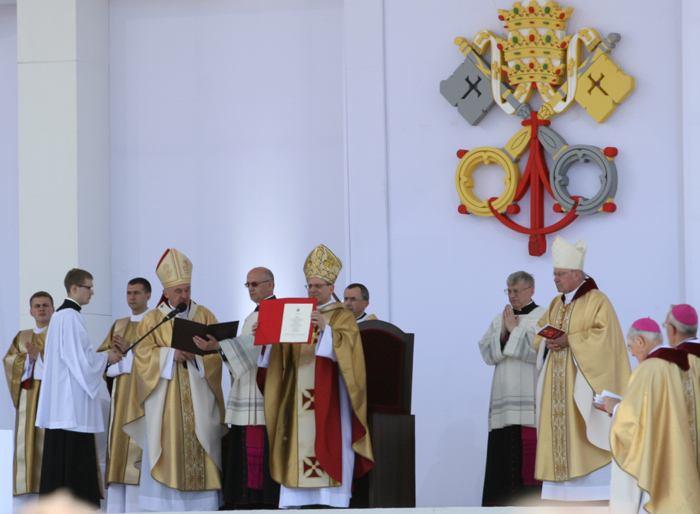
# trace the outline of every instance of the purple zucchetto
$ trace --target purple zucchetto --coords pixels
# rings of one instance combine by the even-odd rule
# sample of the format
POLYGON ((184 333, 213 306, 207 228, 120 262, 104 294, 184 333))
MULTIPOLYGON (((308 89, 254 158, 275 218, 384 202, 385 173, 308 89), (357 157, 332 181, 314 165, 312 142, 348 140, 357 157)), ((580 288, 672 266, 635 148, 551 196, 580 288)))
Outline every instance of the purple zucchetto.
POLYGON ((632 325, 632 328, 636 330, 641 331, 655 333, 661 333, 660 327, 656 321, 649 317, 637 319, 632 325))
POLYGON ((695 309, 691 305, 685 304, 679 304, 677 305, 673 305, 671 309, 671 313, 676 320, 684 325, 693 326, 698 326, 698 315, 695 309))

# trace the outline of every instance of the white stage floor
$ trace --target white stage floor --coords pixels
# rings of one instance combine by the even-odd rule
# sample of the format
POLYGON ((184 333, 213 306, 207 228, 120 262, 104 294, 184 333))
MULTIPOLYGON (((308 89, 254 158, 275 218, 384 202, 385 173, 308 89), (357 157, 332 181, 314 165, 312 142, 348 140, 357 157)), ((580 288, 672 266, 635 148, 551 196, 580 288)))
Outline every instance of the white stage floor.
MULTIPOLYGON (((384 514, 609 514, 609 509, 605 507, 578 507, 574 506, 563 507, 446 507, 403 509, 342 509, 344 513, 353 514, 370 514, 374 512, 384 514)), ((257 510, 255 511, 190 511, 190 514, 215 514, 221 512, 244 512, 252 514, 280 514, 280 510, 257 510)), ((313 510, 285 510, 284 512, 299 514, 329 514, 329 509, 313 510)), ((169 513, 154 513, 158 514, 171 514, 169 513)))

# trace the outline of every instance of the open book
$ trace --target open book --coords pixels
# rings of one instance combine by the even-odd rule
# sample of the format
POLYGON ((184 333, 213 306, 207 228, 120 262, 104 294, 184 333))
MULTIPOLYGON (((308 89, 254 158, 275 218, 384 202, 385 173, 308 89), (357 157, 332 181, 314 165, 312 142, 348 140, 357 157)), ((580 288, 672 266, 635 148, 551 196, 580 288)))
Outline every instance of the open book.
POLYGON ((235 337, 236 335, 239 322, 235 321, 207 325, 182 318, 174 318, 173 333, 171 343, 171 347, 199 355, 217 353, 217 350, 203 351, 196 346, 193 340, 193 336, 199 336, 206 339, 208 334, 212 336, 219 341, 235 337))

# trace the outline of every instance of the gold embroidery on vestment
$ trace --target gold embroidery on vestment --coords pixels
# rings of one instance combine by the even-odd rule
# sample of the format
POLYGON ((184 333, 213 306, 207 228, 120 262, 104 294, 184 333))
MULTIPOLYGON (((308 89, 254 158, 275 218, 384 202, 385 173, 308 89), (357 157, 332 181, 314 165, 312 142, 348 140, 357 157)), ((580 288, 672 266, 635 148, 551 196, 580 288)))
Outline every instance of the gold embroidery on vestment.
MULTIPOLYGON (((552 394, 551 407, 553 458, 554 481, 564 481, 569 477, 568 466, 567 409, 567 388, 566 379, 567 363, 569 358, 570 348, 553 352, 550 358, 552 370, 552 394)), ((555 326, 567 332, 571 314, 570 304, 561 306, 555 320, 555 326)))
POLYGON ((695 395, 693 380, 690 372, 683 372, 683 391, 688 413, 690 434, 693 447, 695 451, 696 459, 696 465, 700 470, 700 465, 698 448, 697 419, 695 395))
POLYGON ((178 363, 177 368, 179 376, 179 381, 182 408, 183 430, 183 442, 185 469, 185 484, 186 490, 191 490, 196 491, 205 489, 204 450, 198 440, 195 431, 195 422, 188 370, 188 369, 178 363))

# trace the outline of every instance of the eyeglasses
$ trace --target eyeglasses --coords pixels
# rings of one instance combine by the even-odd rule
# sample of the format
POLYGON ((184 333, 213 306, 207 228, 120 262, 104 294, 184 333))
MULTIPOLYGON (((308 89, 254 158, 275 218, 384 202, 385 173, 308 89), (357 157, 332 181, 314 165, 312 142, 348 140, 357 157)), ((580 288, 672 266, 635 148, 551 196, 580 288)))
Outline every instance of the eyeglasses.
POLYGON ((524 291, 525 291, 531 288, 533 286, 529 286, 519 289, 504 289, 503 292, 507 295, 514 294, 512 295, 517 295, 524 291))
POLYGON ((322 283, 324 284, 306 284, 305 287, 308 290, 316 289, 320 289, 324 287, 327 287, 331 284, 322 283))
POLYGON ((267 282, 271 282, 271 280, 267 279, 269 280, 265 280, 257 282, 253 281, 254 282, 247 282, 243 284, 245 288, 255 288, 262 284, 267 282))
POLYGON ((88 290, 92 291, 94 290, 94 286, 90 286, 79 284, 78 283, 77 287, 82 288, 88 289, 88 290))

